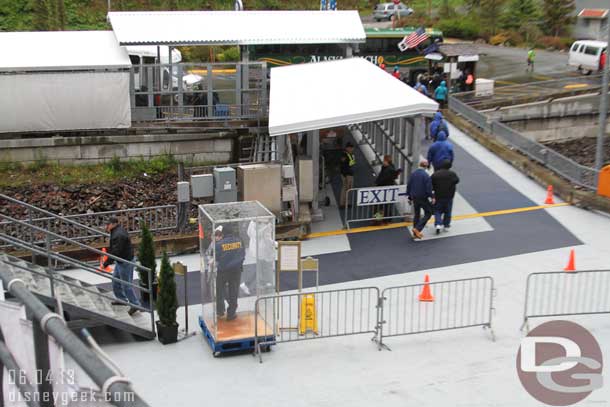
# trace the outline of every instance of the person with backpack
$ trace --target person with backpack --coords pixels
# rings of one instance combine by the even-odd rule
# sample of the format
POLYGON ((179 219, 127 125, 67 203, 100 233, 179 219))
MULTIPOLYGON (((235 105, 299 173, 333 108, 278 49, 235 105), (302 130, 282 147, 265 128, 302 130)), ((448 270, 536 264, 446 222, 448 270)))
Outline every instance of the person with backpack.
POLYGON ((430 122, 429 131, 430 138, 436 142, 438 134, 441 130, 444 131, 446 136, 449 137, 449 131, 447 123, 444 119, 442 113, 439 111, 435 113, 435 114, 431 123, 430 122))

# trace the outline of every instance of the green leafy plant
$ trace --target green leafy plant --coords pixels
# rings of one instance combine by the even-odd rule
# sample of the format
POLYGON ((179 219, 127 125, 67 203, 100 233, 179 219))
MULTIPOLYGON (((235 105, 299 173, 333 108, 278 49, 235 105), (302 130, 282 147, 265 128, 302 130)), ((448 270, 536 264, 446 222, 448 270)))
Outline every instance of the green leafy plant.
POLYGON ((164 251, 162 259, 159 277, 159 291, 156 306, 160 322, 163 326, 177 326, 176 313, 178 306, 175 277, 174 272, 170 264, 168 256, 164 251))
MULTIPOLYGON (((138 259, 141 265, 151 270, 151 275, 154 282, 156 273, 156 266, 154 242, 153 236, 149 229, 146 225, 143 225, 141 232, 141 239, 138 252, 138 259)), ((146 288, 149 288, 148 273, 138 268, 138 273, 140 281, 140 285, 146 288)))

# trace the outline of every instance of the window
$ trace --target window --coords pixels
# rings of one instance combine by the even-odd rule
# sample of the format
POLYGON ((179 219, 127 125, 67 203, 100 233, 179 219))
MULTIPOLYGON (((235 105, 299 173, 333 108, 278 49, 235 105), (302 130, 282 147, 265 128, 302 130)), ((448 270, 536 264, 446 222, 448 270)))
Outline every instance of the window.
POLYGON ((582 53, 583 52, 585 47, 584 44, 581 44, 578 50, 579 53, 582 53))
POLYGON ((600 49, 595 47, 589 46, 587 46, 584 51, 585 54, 588 55, 596 56, 598 54, 599 50, 600 49))
POLYGON ((579 45, 578 43, 574 43, 572 46, 570 51, 572 52, 576 52, 577 49, 579 45))
POLYGON ((139 65, 140 63, 140 57, 136 55, 130 55, 129 57, 132 64, 133 65, 139 65))

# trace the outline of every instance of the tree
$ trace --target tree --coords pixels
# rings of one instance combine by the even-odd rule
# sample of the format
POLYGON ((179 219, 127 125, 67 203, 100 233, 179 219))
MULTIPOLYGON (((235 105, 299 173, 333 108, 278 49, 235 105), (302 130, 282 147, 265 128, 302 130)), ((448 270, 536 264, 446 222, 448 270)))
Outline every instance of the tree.
POLYGON ((166 3, 166 8, 169 10, 173 11, 178 10, 178 0, 167 0, 166 3))
POLYGON ((66 26, 66 16, 64 0, 57 0, 57 24, 59 29, 61 30, 65 30, 66 26))
POLYGON ((498 22, 500 16, 503 10, 505 0, 480 0, 480 10, 481 18, 488 23, 492 33, 492 35, 495 35, 498 22))
MULTIPOLYGON (((156 264, 154 242, 153 236, 148 227, 144 225, 141 232, 141 239, 138 252, 138 259, 141 265, 151 270, 152 281, 155 281, 156 271, 156 264)), ((149 287, 148 273, 138 268, 138 273, 140 281, 140 286, 148 289, 149 287)), ((143 295, 143 297, 148 297, 147 295, 143 295)))
POLYGON ((503 14, 501 20, 501 26, 506 29, 520 30, 524 25, 538 20, 539 16, 539 11, 536 3, 532 0, 512 0, 503 14))
POLYGON ((45 31, 49 30, 49 11, 45 0, 34 0, 33 9, 33 28, 38 31, 45 31))
POLYGON ((574 0, 544 0, 543 5, 543 21, 545 30, 556 37, 566 28, 570 26, 574 19, 572 15, 575 9, 574 0))
POLYGON ((156 304, 156 306, 160 322, 163 326, 176 326, 176 313, 178 306, 175 277, 174 272, 169 262, 168 254, 164 251, 162 259, 159 277, 159 292, 156 304))

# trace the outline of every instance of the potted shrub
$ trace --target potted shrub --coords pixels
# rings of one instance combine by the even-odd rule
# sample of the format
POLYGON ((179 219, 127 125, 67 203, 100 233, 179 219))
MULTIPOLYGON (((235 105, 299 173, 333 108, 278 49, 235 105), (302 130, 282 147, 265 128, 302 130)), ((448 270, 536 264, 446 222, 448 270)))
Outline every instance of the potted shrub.
MULTIPOLYGON (((154 242, 153 235, 145 224, 141 232, 141 239, 138 252, 138 258, 141 265, 150 269, 153 282, 152 288, 153 292, 153 300, 156 301, 157 297, 158 284, 156 272, 156 264, 154 242)), ((140 287, 147 289, 149 288, 148 279, 148 273, 138 268, 139 282, 140 287)), ((140 290, 140 295, 141 303, 145 306, 150 304, 149 293, 140 290)))
POLYGON ((174 272, 171 266, 166 252, 164 252, 162 259, 159 277, 159 291, 156 306, 159 319, 156 323, 159 342, 165 344, 173 343, 177 342, 178 324, 176 321, 176 311, 178 307, 175 278, 174 272))

